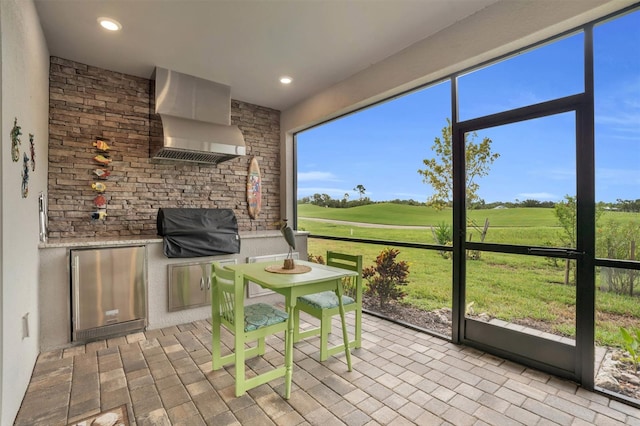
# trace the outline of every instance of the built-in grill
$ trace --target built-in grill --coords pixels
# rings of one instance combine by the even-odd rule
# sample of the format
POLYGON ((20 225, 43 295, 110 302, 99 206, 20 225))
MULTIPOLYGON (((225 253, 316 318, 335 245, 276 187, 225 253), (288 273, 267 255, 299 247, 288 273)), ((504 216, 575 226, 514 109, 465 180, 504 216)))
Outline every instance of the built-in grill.
POLYGON ((240 253, 240 239, 236 217, 232 209, 180 208, 162 208, 158 210, 157 223, 157 234, 163 237, 163 253, 170 258, 186 258, 210 256, 236 253, 240 253))

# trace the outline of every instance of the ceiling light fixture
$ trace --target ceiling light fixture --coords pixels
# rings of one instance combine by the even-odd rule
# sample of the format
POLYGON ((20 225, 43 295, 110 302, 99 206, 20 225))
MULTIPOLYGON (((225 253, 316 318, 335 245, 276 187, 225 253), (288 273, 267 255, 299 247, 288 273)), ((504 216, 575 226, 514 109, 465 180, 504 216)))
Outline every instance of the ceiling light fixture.
POLYGON ((121 29, 122 25, 117 21, 111 18, 103 17, 101 17, 97 19, 98 23, 105 29, 111 31, 117 31, 121 29))
POLYGON ((286 85, 291 83, 294 80, 291 77, 287 76, 282 76, 280 79, 280 81, 281 83, 286 85))

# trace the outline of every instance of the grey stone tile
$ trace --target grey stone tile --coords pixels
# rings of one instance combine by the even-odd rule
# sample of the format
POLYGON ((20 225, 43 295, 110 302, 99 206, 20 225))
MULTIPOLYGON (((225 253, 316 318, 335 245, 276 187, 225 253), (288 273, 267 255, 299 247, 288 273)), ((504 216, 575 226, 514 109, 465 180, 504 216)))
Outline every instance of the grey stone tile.
MULTIPOLYGON (((460 347, 440 339, 365 315, 363 348, 353 351, 354 372, 347 372, 343 353, 322 362, 318 362, 318 338, 296 343, 294 354, 294 380, 291 399, 283 399, 284 379, 280 378, 250 390, 243 397, 235 398, 235 367, 229 366, 213 372, 211 366, 211 326, 208 320, 65 348, 40 354, 15 425, 63 424, 127 403, 132 425, 334 425, 390 425, 425 424, 433 425, 556 424, 640 424, 640 410, 580 388, 573 383, 467 347, 460 347)), ((283 336, 268 338, 266 355, 248 360, 248 375, 282 364, 283 336)), ((225 350, 233 343, 232 334, 222 331, 225 350)))
POLYGON ((160 391, 160 397, 162 401, 164 408, 168 410, 174 407, 192 401, 190 396, 182 384, 178 384, 178 385, 166 388, 160 391))
POLYGON ((275 424, 265 412, 257 405, 253 405, 239 410, 234 413, 239 422, 243 425, 263 425, 267 426, 275 424))
POLYGON ((194 396, 193 400, 194 404, 205 421, 209 420, 224 412, 229 410, 229 408, 223 401, 217 392, 211 391, 194 396))

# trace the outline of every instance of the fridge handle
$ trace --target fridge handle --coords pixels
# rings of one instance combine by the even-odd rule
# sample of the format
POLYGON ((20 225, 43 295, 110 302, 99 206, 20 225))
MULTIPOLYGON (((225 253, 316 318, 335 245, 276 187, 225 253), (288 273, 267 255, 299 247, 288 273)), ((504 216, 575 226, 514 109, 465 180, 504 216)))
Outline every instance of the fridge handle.
POLYGON ((203 292, 204 289, 204 277, 201 277, 200 280, 200 287, 203 292))
POLYGON ((74 298, 75 304, 74 302, 73 323, 73 331, 77 330, 79 326, 78 322, 79 314, 79 256, 75 255, 73 258, 72 266, 73 270, 73 280, 76 285, 72 286, 74 287, 74 298))
POLYGON ((207 290, 210 290, 211 288, 211 278, 209 277, 207 277, 207 290))

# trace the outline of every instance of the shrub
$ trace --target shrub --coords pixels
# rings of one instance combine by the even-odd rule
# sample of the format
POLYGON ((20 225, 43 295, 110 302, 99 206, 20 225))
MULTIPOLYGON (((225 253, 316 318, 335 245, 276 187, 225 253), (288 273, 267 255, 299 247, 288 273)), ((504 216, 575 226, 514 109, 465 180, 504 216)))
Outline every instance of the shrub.
MULTIPOLYGON (((451 245, 453 237, 453 231, 452 226, 445 222, 441 222, 434 227, 430 227, 436 243, 442 245, 451 245)), ((442 250, 438 251, 439 255, 445 259, 450 258, 450 252, 442 250)))
POLYGON ((324 258, 320 255, 316 256, 310 253, 308 253, 308 259, 306 259, 310 262, 321 264, 325 264, 325 262, 324 258))
POLYGON ((640 361, 639 342, 640 344, 640 330, 636 330, 634 333, 630 332, 623 327, 620 327, 620 333, 622 337, 623 341, 623 345, 624 349, 628 352, 630 356, 627 360, 632 362, 634 366, 636 374, 638 371, 638 365, 640 361))
POLYGON ((396 258, 400 252, 397 249, 385 248, 377 257, 374 265, 363 269, 363 278, 367 280, 366 294, 377 298, 381 311, 388 304, 390 300, 399 300, 405 297, 406 293, 399 286, 406 286, 408 282, 409 266, 407 262, 403 261, 396 262, 396 258))
MULTIPOLYGON (((618 221, 610 220, 597 229, 596 253, 598 257, 611 259, 632 260, 636 260, 636 254, 637 246, 640 242, 640 223, 632 221, 626 223, 622 223, 618 221)), ((612 268, 602 268, 602 281, 601 290, 614 292, 620 294, 628 294, 632 296, 634 292, 634 286, 639 275, 637 271, 612 268)))

